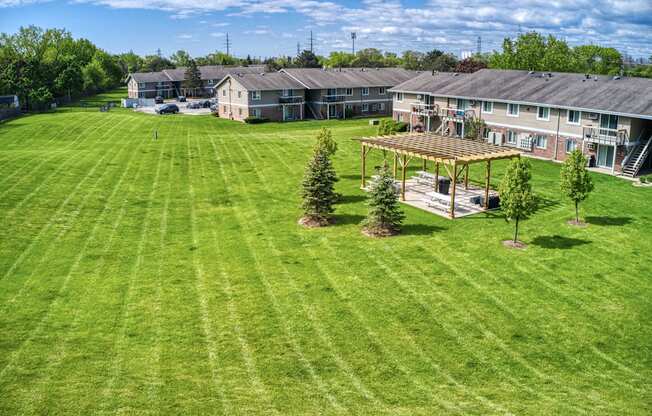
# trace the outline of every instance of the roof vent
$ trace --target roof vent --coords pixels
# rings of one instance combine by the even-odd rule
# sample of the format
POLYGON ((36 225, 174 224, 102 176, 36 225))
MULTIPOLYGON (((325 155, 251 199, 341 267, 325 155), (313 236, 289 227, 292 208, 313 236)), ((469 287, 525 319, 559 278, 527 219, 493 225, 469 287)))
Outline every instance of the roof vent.
POLYGON ((455 77, 459 75, 460 74, 456 72, 456 73, 453 74, 454 77, 455 75, 455 77))

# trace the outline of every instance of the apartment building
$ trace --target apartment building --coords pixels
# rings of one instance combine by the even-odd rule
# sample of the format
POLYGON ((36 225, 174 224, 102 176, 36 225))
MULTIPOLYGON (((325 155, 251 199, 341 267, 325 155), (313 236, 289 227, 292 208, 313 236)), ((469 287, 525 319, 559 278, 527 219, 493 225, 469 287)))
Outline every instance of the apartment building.
POLYGON ((186 68, 167 69, 157 72, 133 73, 129 74, 126 80, 129 98, 152 98, 159 96, 166 98, 173 98, 181 95, 196 96, 212 96, 215 84, 231 73, 260 73, 265 71, 265 66, 256 66, 241 67, 229 66, 202 66, 198 67, 203 85, 198 89, 189 90, 184 87, 185 75, 186 68))
POLYGON ((214 86, 215 94, 219 101, 218 111, 219 117, 242 121, 249 117, 265 118, 274 121, 291 121, 304 119, 305 91, 304 86, 291 77, 281 72, 272 72, 268 73, 244 74, 240 73, 227 75, 214 86))
POLYGON ((533 156, 562 161, 573 149, 580 149, 589 157, 591 165, 613 173, 633 176, 652 166, 649 155, 652 132, 652 79, 582 74, 484 69, 472 74, 436 73, 424 73, 391 89, 393 96, 393 118, 410 123, 411 129, 433 131, 445 135, 464 137, 470 121, 480 119, 484 122, 483 137, 488 141, 498 145, 517 147, 533 156))
POLYGON ((389 92, 390 88, 414 77, 418 73, 398 68, 345 68, 331 69, 309 68, 287 68, 280 71, 300 83, 305 88, 306 114, 310 118, 321 119, 343 118, 361 116, 386 115, 392 114, 392 96, 389 92))

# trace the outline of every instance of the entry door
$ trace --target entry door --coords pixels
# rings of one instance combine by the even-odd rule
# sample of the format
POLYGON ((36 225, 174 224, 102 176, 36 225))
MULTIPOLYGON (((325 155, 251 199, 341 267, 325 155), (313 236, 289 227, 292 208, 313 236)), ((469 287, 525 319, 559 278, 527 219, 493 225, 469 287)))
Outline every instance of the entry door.
POLYGON ((598 145, 597 160, 597 166, 605 168, 613 168, 614 147, 609 145, 602 145, 598 145))
POLYGON ((456 136, 458 137, 462 137, 463 133, 463 123, 461 122, 455 122, 455 126, 456 136))
POLYGON ((330 105, 329 108, 329 117, 332 118, 336 118, 337 116, 337 109, 336 105, 330 105))

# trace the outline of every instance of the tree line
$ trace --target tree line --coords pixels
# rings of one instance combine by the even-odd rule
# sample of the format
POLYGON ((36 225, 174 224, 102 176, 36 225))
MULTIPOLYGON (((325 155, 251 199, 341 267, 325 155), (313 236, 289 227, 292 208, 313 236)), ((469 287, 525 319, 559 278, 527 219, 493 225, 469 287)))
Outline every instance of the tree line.
POLYGON ((0 94, 16 94, 28 109, 44 109, 55 99, 71 100, 77 97, 100 92, 122 85, 127 75, 134 72, 152 72, 179 67, 188 67, 192 61, 196 65, 265 65, 269 71, 292 67, 327 67, 331 68, 364 67, 370 68, 401 67, 412 70, 471 73, 483 68, 511 69, 615 75, 620 73, 633 76, 652 77, 652 65, 631 64, 617 49, 595 45, 570 46, 565 40, 535 32, 525 33, 514 39, 505 38, 501 51, 475 55, 461 60, 452 54, 436 49, 426 52, 408 50, 398 54, 373 48, 365 48, 353 53, 338 51, 332 52, 327 56, 320 56, 308 50, 301 51, 296 57, 284 56, 263 58, 235 57, 218 51, 202 56, 192 57, 187 51, 179 50, 167 57, 158 50, 155 54, 142 56, 131 51, 120 54, 111 54, 86 39, 75 39, 68 31, 61 29, 44 29, 34 26, 20 28, 16 34, 0 33, 0 94))

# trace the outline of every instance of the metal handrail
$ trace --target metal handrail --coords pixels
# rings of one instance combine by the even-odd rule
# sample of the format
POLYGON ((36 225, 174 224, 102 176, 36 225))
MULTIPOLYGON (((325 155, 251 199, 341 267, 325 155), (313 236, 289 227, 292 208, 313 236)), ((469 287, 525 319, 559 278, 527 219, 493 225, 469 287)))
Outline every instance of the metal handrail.
POLYGON ((345 99, 345 95, 339 94, 335 95, 323 95, 322 98, 327 102, 333 102, 344 101, 345 99))

